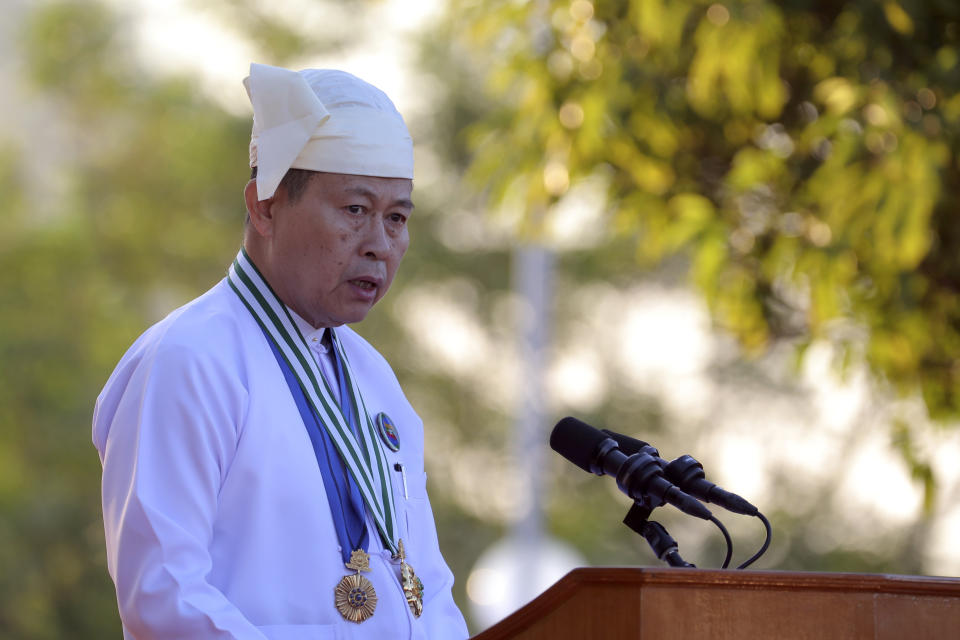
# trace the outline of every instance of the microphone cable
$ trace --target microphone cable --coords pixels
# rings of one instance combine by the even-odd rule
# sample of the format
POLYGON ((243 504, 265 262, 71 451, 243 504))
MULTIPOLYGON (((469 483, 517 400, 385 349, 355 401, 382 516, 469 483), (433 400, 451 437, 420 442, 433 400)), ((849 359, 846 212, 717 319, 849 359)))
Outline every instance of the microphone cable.
POLYGON ((726 554, 721 569, 727 569, 731 560, 733 551, 733 544, 731 536, 726 528, 716 516, 711 515, 710 520, 712 522, 719 528, 724 538, 726 545, 726 554))
POLYGON ((763 514, 758 511, 756 517, 760 519, 764 525, 766 532, 765 541, 759 550, 751 557, 737 567, 738 570, 747 568, 749 566, 763 555, 769 547, 772 537, 772 529, 769 521, 763 514))

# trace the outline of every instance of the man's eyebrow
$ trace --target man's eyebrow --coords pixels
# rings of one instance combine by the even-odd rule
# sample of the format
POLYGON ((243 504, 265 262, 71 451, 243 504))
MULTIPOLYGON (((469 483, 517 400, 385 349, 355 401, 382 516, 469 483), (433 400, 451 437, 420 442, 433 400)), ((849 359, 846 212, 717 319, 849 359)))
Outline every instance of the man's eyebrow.
MULTIPOLYGON (((345 188, 345 192, 368 198, 372 201, 376 199, 376 194, 365 187, 359 186, 345 188)), ((396 206, 411 210, 415 208, 414 204, 410 199, 402 198, 394 201, 390 206, 396 206)))

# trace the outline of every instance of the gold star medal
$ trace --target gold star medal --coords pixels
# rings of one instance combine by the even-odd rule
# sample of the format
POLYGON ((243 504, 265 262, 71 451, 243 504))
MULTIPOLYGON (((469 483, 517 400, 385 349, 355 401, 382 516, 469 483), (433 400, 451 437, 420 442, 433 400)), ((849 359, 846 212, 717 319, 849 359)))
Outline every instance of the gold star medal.
POLYGON ((369 564, 369 556, 362 548, 352 551, 350 561, 344 564, 348 568, 356 571, 358 573, 344 576, 335 588, 335 603, 338 610, 346 620, 357 623, 362 623, 373 615, 377 602, 377 595, 371 582, 365 577, 360 575, 360 571, 370 571, 369 564))
POLYGON ((397 557, 400 561, 401 575, 401 585, 408 604, 414 616, 418 618, 421 616, 423 609, 423 599, 424 587, 422 582, 415 574, 413 569, 409 564, 405 562, 405 554, 402 540, 399 540, 397 557))

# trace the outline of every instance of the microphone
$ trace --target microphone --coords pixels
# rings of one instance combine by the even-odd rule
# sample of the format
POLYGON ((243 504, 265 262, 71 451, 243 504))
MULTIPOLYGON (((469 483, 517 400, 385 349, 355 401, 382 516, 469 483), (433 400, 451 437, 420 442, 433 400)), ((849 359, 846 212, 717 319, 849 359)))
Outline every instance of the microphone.
POLYGON ((658 450, 647 442, 637 439, 605 429, 600 430, 609 437, 615 440, 619 449, 629 455, 636 452, 646 452, 662 463, 661 466, 666 466, 667 463, 661 458, 658 450))
POLYGON ((601 431, 615 441, 619 449, 628 455, 637 452, 645 452, 654 457, 662 468, 666 478, 685 492, 701 500, 718 505, 732 512, 755 517, 760 511, 755 506, 736 494, 729 492, 706 480, 702 464, 689 455, 683 455, 669 463, 661 458, 655 448, 643 441, 605 429, 601 431))
POLYGON ((550 445, 553 450, 585 471, 599 475, 610 475, 615 477, 619 489, 633 499, 639 501, 654 499, 671 504, 687 514, 707 520, 713 519, 711 512, 701 503, 672 484, 664 477, 662 468, 657 458, 644 451, 637 451, 628 456, 618 448, 617 442, 606 434, 572 417, 567 417, 558 422, 551 434, 550 445))

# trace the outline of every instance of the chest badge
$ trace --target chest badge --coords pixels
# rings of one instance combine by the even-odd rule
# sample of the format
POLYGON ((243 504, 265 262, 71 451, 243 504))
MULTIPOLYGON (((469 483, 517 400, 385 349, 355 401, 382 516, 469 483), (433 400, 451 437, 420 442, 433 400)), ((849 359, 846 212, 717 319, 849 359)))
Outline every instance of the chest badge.
POLYGON ((380 412, 376 417, 376 424, 379 436, 384 443, 390 450, 395 452, 399 451, 400 446, 400 442, 397 430, 391 418, 385 412, 380 412))

